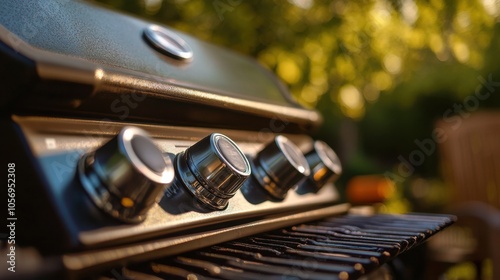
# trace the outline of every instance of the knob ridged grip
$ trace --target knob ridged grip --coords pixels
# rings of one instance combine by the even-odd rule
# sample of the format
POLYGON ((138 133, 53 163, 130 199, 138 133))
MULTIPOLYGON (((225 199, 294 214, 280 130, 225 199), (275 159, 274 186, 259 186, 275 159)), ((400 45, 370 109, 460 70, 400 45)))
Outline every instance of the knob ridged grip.
POLYGON ((204 205, 211 209, 222 210, 227 206, 229 200, 243 184, 251 173, 251 167, 246 157, 236 144, 231 139, 224 135, 217 133, 213 133, 177 155, 175 160, 177 176, 176 180, 181 182, 182 185, 204 205))
POLYGON ((313 149, 305 155, 311 169, 311 173, 309 177, 309 181, 313 184, 316 191, 323 187, 325 184, 333 182, 341 175, 342 171, 342 167, 340 161, 338 157, 331 147, 323 141, 318 140, 314 142, 313 149))
POLYGON ((310 173, 309 166, 304 156, 298 147, 286 137, 279 135, 262 150, 259 152, 254 162, 254 176, 269 194, 278 199, 284 199, 289 189, 305 180, 310 173))
POLYGON ((101 209, 113 217, 125 222, 136 223, 145 219, 147 212, 161 197, 166 187, 173 181, 174 173, 173 165, 169 157, 164 157, 162 153, 145 131, 136 127, 125 127, 116 136, 99 148, 85 155, 80 159, 78 167, 79 177, 83 187, 94 203, 101 209))

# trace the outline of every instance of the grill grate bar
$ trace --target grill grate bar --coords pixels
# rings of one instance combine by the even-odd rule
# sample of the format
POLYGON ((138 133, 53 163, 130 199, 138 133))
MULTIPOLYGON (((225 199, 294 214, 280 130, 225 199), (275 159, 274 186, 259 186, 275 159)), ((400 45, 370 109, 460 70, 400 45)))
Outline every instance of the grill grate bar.
POLYGON ((290 227, 240 239, 177 256, 161 259, 147 265, 143 264, 128 268, 127 272, 141 273, 165 279, 197 279, 201 280, 224 279, 257 279, 261 280, 288 279, 355 279, 370 272, 391 260, 401 253, 418 245, 437 232, 453 223, 455 218, 447 215, 409 214, 405 215, 382 215, 366 216, 350 215, 328 218, 320 221, 305 223, 290 227))

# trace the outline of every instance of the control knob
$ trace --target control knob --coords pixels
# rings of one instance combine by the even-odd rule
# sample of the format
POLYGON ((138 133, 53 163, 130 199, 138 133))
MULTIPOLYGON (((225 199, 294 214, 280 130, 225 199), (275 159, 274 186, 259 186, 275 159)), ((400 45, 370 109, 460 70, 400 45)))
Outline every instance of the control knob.
POLYGON ((180 184, 186 188, 197 200, 210 209, 219 210, 225 209, 228 204, 228 200, 234 196, 236 192, 243 184, 251 173, 251 167, 246 157, 237 145, 231 139, 224 135, 219 133, 213 133, 177 155, 175 159, 176 174, 175 185, 180 184))
POLYGON ((113 217, 126 222, 135 223, 144 220, 147 212, 161 197, 165 188, 173 181, 174 173, 173 165, 169 157, 164 157, 162 153, 145 131, 136 127, 124 127, 118 134, 105 144, 96 150, 86 154, 81 158, 78 164, 79 177, 83 187, 94 203, 99 208, 113 217))
POLYGON ((319 140, 316 140, 313 145, 313 149, 305 155, 311 169, 311 173, 307 182, 308 185, 312 185, 313 191, 317 191, 325 185, 325 184, 333 182, 338 179, 342 172, 342 167, 339 158, 330 146, 324 142, 319 140))
POLYGON ((298 147, 285 136, 279 135, 262 150, 259 152, 254 162, 254 176, 263 188, 272 196, 278 199, 284 199, 289 189, 305 180, 310 173, 310 169, 306 159, 298 147))

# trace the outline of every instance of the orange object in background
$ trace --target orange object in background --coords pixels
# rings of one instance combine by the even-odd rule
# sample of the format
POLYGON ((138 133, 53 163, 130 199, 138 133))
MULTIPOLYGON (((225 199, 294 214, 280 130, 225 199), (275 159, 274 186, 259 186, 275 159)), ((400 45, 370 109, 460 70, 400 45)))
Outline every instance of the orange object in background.
POLYGON ((367 204, 378 203, 383 202, 389 198, 394 194, 395 190, 395 186, 393 182, 389 180, 385 177, 380 175, 365 175, 361 176, 355 176, 348 182, 346 192, 347 198, 351 204, 367 204))

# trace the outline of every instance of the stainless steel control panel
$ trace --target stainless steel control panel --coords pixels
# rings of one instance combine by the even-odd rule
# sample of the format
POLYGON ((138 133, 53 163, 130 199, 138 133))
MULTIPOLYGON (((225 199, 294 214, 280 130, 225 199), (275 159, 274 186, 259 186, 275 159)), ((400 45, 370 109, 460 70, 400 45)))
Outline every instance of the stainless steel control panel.
MULTIPOLYGON (((243 131, 186 127, 175 127, 98 121, 51 118, 14 116, 13 120, 20 126, 39 164, 47 183, 49 193, 62 214, 68 229, 78 244, 74 246, 94 247, 103 244, 119 244, 177 232, 192 228, 258 216, 275 215, 285 212, 298 212, 335 204, 338 199, 338 194, 333 184, 329 182, 321 188, 305 188, 300 185, 313 184, 304 180, 293 180, 295 185, 287 186, 285 192, 281 192, 278 198, 267 191, 259 182, 262 178, 258 176, 250 176, 228 198, 225 205, 219 209, 208 207, 199 199, 180 184, 171 184, 167 186, 140 223, 127 223, 114 219, 96 207, 82 186, 78 171, 78 163, 82 158, 103 146, 119 134, 123 127, 132 126, 146 132, 167 160, 176 161, 176 156, 181 155, 198 142, 211 134, 224 135, 236 144, 253 167, 259 162, 259 153, 276 140, 276 135, 264 132, 243 131)), ((288 170, 292 170, 294 166, 303 171, 300 164, 306 165, 305 159, 301 154, 305 154, 313 150, 313 141, 309 136, 294 134, 280 135, 291 143, 284 145, 284 151, 292 154, 287 157, 295 157, 295 161, 288 170)), ((277 155, 265 155, 265 159, 260 160, 268 165, 285 160, 277 155)), ((268 174, 275 181, 283 180, 273 173, 268 174)), ((230 144, 225 138, 221 145, 226 146, 230 144)), ((240 160, 236 165, 244 165, 240 160)), ((179 180, 179 173, 174 180, 179 180)), ((266 165, 267 170, 273 168, 266 165)), ((306 176, 313 172, 308 171, 306 176)))

